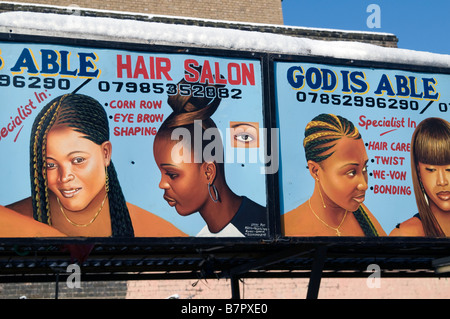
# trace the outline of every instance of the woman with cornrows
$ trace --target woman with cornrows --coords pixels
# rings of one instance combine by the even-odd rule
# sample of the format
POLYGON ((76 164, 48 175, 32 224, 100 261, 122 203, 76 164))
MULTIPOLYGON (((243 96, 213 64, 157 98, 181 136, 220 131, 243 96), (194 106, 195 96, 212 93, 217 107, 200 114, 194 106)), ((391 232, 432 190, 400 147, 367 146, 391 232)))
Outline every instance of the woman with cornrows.
POLYGON ((31 197, 9 205, 9 208, 45 224, 50 225, 67 236, 110 237, 126 237, 143 236, 147 237, 186 236, 182 232, 165 220, 134 205, 126 202, 111 158, 112 146, 109 140, 109 127, 107 115, 100 103, 89 96, 78 94, 68 94, 56 98, 45 106, 35 119, 31 132, 30 151, 31 197))
POLYGON ((282 216, 282 224, 285 236, 386 236, 385 232, 372 214, 363 203, 368 186, 367 165, 368 157, 360 134, 352 122, 342 117, 331 114, 320 114, 307 124, 303 143, 310 175, 315 179, 315 186, 312 196, 305 202, 296 208, 282 216))

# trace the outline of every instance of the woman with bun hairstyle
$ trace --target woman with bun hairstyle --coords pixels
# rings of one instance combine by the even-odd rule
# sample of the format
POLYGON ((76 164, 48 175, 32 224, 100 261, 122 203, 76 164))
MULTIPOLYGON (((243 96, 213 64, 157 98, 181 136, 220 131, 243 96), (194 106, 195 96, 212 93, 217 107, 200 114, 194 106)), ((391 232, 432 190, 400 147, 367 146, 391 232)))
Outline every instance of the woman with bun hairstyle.
POLYGON ((412 136, 411 145, 411 173, 415 197, 418 209, 418 213, 411 218, 401 223, 394 228, 389 236, 405 236, 450 237, 450 123, 442 118, 428 118, 419 123, 412 136))
POLYGON ((31 129, 30 154, 31 196, 7 207, 44 224, 50 225, 67 236, 114 237, 155 236, 185 236, 182 232, 163 219, 127 202, 123 194, 115 168, 111 159, 112 153, 112 145, 109 139, 109 125, 107 115, 101 104, 91 97, 80 94, 67 94, 55 98, 44 107, 37 116, 31 129))
MULTIPOLYGON (((161 173, 161 178, 159 186, 164 192, 164 198, 170 206, 174 207, 179 214, 185 217, 198 211, 207 224, 196 236, 221 237, 263 237, 267 235, 267 214, 265 208, 246 197, 237 195, 231 190, 226 181, 223 159, 223 146, 219 131, 211 117, 219 106, 221 98, 196 97, 189 95, 183 95, 179 94, 168 97, 168 103, 173 111, 162 124, 156 136, 153 146, 155 161, 161 173), (183 153, 183 161, 173 154, 179 154, 181 149, 183 153), (203 137, 209 135, 215 139, 205 141, 203 137), (177 140, 181 133, 184 137, 181 141, 177 140), (214 151, 210 148, 214 144, 214 151)), ((191 85, 202 85, 205 89, 209 84, 191 83, 191 85)), ((178 84, 178 86, 189 83, 183 79, 178 84)))
POLYGON ((342 117, 331 114, 320 114, 307 124, 303 141, 309 173, 315 179, 315 185, 312 196, 305 202, 296 208, 282 216, 282 224, 285 236, 367 236, 371 237, 386 235, 376 219, 363 203, 368 186, 367 165, 368 159, 364 144, 360 134, 352 122, 342 117))

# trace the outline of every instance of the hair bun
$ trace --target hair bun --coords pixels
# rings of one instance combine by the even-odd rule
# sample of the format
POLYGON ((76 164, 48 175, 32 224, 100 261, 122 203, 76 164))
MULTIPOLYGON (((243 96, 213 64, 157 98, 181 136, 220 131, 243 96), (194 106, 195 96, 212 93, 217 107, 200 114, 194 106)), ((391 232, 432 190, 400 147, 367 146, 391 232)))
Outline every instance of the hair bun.
MULTIPOLYGON (((201 92, 205 93, 207 87, 213 87, 215 88, 224 87, 224 85, 217 85, 206 83, 198 83, 200 82, 192 83, 188 82, 184 79, 183 79, 177 83, 177 94, 169 96, 167 101, 173 112, 167 119, 164 126, 171 128, 191 124, 196 120, 207 121, 214 114, 222 100, 216 94, 212 97, 200 96, 185 95, 181 93, 180 86, 186 84, 198 87, 204 87, 201 92)), ((201 67, 198 67, 197 70, 201 71, 201 67)))

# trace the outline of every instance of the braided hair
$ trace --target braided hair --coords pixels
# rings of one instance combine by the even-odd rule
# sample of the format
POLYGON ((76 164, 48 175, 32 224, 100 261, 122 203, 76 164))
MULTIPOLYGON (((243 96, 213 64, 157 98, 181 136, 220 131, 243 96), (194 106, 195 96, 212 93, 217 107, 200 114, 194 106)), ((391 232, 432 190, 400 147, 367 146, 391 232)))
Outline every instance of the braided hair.
POLYGON ((332 114, 320 114, 307 124, 305 131, 305 135, 303 145, 305 149, 306 161, 311 160, 318 163, 330 157, 335 152, 327 152, 337 144, 333 143, 345 136, 351 138, 358 139, 362 138, 358 130, 352 122, 340 116, 332 114))
MULTIPOLYGON (((330 157, 335 151, 330 151, 342 137, 346 137, 356 139, 361 139, 361 135, 352 122, 345 118, 334 114, 320 114, 307 124, 305 131, 305 137, 303 143, 305 150, 306 159, 314 161, 318 163, 330 157)), ((369 237, 375 237, 379 236, 378 232, 361 204, 353 213, 365 235, 369 237)))
MULTIPOLYGON (((68 94, 55 98, 40 111, 35 120, 32 127, 30 145, 30 164, 31 186, 34 219, 46 224, 52 225, 48 190, 46 164, 47 160, 46 153, 47 138, 49 130, 55 125, 65 125, 83 134, 85 138, 99 145, 109 140, 109 125, 106 112, 99 102, 91 97, 79 94, 68 94)), ((110 210, 112 235, 119 237, 134 237, 134 232, 129 213, 114 165, 111 161, 107 169, 109 180, 109 190, 108 195, 110 210)))

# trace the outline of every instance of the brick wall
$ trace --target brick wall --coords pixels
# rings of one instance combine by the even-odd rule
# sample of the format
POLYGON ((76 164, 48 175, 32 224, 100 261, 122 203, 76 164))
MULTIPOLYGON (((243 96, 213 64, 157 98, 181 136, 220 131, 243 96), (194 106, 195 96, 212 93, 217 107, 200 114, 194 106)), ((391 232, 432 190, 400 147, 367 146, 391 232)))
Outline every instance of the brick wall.
POLYGON ((26 0, 19 2, 63 6, 77 6, 85 8, 120 11, 137 12, 148 14, 178 16, 197 18, 236 21, 257 23, 274 24, 283 24, 281 0, 131 0, 129 1, 117 0, 26 0))
POLYGON ((0 299, 17 299, 21 298, 32 299, 55 299, 56 297, 59 299, 94 299, 98 298, 115 299, 123 299, 126 297, 128 287, 126 282, 122 281, 103 281, 81 282, 81 288, 68 288, 65 281, 66 280, 58 282, 58 289, 56 289, 56 282, 40 283, 8 283, 0 284, 0 299))
MULTIPOLYGON (((369 288, 366 283, 366 278, 322 278, 318 299, 450 299, 450 278, 380 278, 380 288, 369 288)), ((126 298, 155 299, 164 299, 176 295, 181 299, 231 299, 231 290, 230 281, 225 279, 209 279, 202 280, 129 281, 126 298)), ((295 278, 261 279, 247 278, 240 281, 240 298, 245 299, 305 299, 307 294, 309 278, 295 278)))
MULTIPOLYGON (((133 281, 81 282, 81 288, 68 289, 64 280, 58 284, 58 299, 65 299, 76 298, 81 299, 94 299, 98 298, 117 299, 164 299, 174 297, 181 299, 231 299, 231 289, 230 280, 224 279, 200 280, 157 280, 133 281)), ((366 283, 366 278, 322 278, 318 299, 450 299, 450 278, 381 278, 379 288, 369 288, 366 283)), ((240 281, 240 298, 245 299, 305 299, 307 294, 309 278, 297 278, 259 279, 247 278, 240 281)), ((56 294, 56 287, 54 283, 8 283, 0 284, 0 299, 18 299, 24 296, 28 299, 54 299, 56 294)))
MULTIPOLYGON (((348 41, 368 43, 386 47, 397 47, 398 40, 395 35, 369 32, 345 32, 334 30, 318 29, 284 26, 282 20, 281 4, 276 0, 247 0, 246 2, 234 0, 221 1, 230 5, 222 8, 217 5, 214 10, 206 9, 210 13, 205 13, 204 20, 191 17, 187 12, 182 12, 188 2, 183 0, 167 0, 161 1, 161 5, 152 7, 153 13, 159 10, 163 13, 163 5, 171 1, 171 5, 178 8, 179 16, 159 15, 150 15, 146 16, 132 13, 131 9, 138 11, 139 7, 128 7, 128 13, 116 11, 105 11, 114 3, 110 1, 98 8, 94 8, 97 0, 93 0, 91 7, 81 6, 78 12, 76 7, 71 6, 63 1, 49 0, 39 0, 39 2, 46 3, 40 5, 30 4, 34 1, 30 0, 26 3, 0 2, 0 12, 13 11, 26 11, 61 14, 78 14, 82 16, 94 16, 121 19, 133 19, 142 21, 172 24, 192 25, 217 28, 232 29, 280 34, 288 36, 330 41, 348 41), (264 4, 274 1, 279 4, 280 25, 264 15, 266 11, 259 8, 264 4), (48 5, 58 3, 59 7, 48 5), (238 13, 230 14, 239 8, 238 13), (239 19, 240 16, 248 18, 239 19), (236 20, 233 22, 225 20, 236 20), (261 22, 257 24, 251 22, 261 22), (233 2, 234 6, 229 4, 233 2)), ((189 0, 198 5, 206 0, 189 0)), ((278 10, 268 10, 274 13, 278 10)), ((77 2, 82 4, 85 0, 77 2)))

